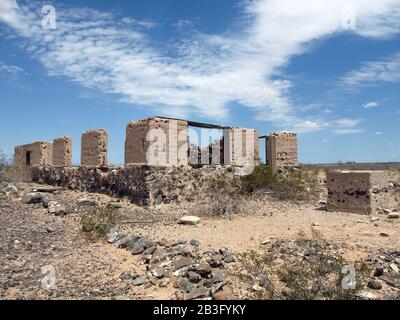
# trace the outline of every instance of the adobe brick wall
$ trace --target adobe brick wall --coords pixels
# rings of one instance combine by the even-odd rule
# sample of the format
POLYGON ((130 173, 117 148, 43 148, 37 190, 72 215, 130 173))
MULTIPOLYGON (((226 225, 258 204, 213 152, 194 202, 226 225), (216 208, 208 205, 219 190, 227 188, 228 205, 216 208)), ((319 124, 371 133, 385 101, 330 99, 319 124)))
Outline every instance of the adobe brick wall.
POLYGON ((137 164, 174 165, 184 165, 188 164, 188 122, 172 120, 154 117, 146 120, 134 121, 129 123, 126 130, 125 153, 125 164, 137 164), (157 132, 161 133, 162 138, 159 140, 153 136, 157 135, 157 132), (149 158, 148 154, 152 154, 149 158))
POLYGON ((53 165, 56 166, 71 166, 72 162, 72 139, 69 137, 61 137, 53 140, 53 165))
POLYGON ((81 145, 81 166, 106 166, 108 154, 107 155, 108 145, 108 134, 106 130, 102 129, 96 129, 89 131, 82 134, 81 145))
POLYGON ((259 141, 258 134, 256 129, 238 128, 231 128, 229 129, 224 129, 224 163, 228 165, 242 166, 248 164, 258 164, 260 160, 259 155, 259 141), (253 148, 251 145, 247 146, 248 143, 253 143, 253 148), (249 154, 246 153, 249 151, 249 154))
POLYGON ((16 179, 20 181, 29 182, 31 181, 31 168, 37 166, 41 166, 52 165, 53 151, 53 144, 44 141, 40 141, 31 144, 21 145, 15 147, 14 158, 14 163, 16 174, 16 179), (30 154, 29 158, 30 162, 28 165, 27 160, 27 156, 28 152, 30 154))
POLYGON ((398 197, 400 190, 400 183, 399 174, 389 171, 332 171, 327 173, 327 184, 328 196, 327 207, 328 211, 340 211, 364 214, 372 214, 383 209, 398 209, 400 205, 398 197))
POLYGON ((270 135, 266 137, 266 153, 267 163, 271 165, 274 168, 283 167, 298 166, 297 145, 297 134, 293 133, 283 132, 273 132, 275 133, 270 133, 270 135))

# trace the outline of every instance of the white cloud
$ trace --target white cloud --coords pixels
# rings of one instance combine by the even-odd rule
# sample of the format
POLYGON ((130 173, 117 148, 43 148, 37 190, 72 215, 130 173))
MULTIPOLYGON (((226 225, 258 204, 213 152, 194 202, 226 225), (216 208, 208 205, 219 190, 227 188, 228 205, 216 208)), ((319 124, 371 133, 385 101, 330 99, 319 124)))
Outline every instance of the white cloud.
POLYGON ((334 133, 340 135, 350 134, 354 134, 364 132, 364 130, 362 129, 352 128, 348 128, 350 129, 335 129, 331 131, 334 133))
POLYGON ((25 74, 27 74, 25 70, 17 66, 13 65, 6 64, 1 61, 0 62, 0 78, 2 79, 11 80, 15 80, 21 76, 25 74))
POLYGON ((146 20, 140 20, 129 17, 123 17, 121 21, 126 24, 134 25, 146 28, 152 28, 156 26, 157 25, 155 22, 146 20))
POLYGON ((373 134, 375 135, 383 135, 383 132, 379 131, 378 131, 373 134))
POLYGON ((322 129, 321 125, 319 123, 312 121, 307 120, 305 121, 304 121, 295 125, 294 126, 293 131, 301 132, 305 132, 318 131, 322 129))
POLYGON ((363 121, 363 119, 355 119, 343 118, 341 119, 340 119, 332 121, 332 124, 337 127, 342 128, 353 128, 355 127, 363 121))
POLYGON ((51 76, 65 76, 85 87, 119 95, 124 102, 145 106, 166 114, 197 115, 209 118, 223 118, 229 115, 229 102, 238 102, 252 111, 257 119, 271 121, 282 127, 296 127, 311 131, 331 127, 322 119, 302 119, 288 96, 292 84, 281 75, 282 70, 294 56, 304 53, 313 41, 344 31, 342 25, 344 7, 353 5, 357 14, 357 29, 351 32, 370 37, 390 36, 400 31, 396 27, 388 27, 387 21, 400 17, 398 10, 400 0, 338 0, 334 1, 316 0, 264 0, 245 2, 246 26, 240 34, 205 34, 197 33, 173 45, 173 55, 166 55, 163 44, 153 43, 140 26, 127 18, 121 21, 111 13, 104 13, 90 9, 57 7, 57 30, 41 30, 40 25, 41 16, 37 16, 39 2, 31 1, 19 7, 14 0, 1 0, 0 19, 26 40, 25 46, 29 53, 41 61, 51 76))
POLYGON ((357 119, 341 118, 343 119, 338 119, 331 122, 330 124, 330 128, 333 133, 340 135, 350 134, 354 134, 364 132, 364 129, 358 128, 357 126, 365 119, 357 119))
POLYGON ((367 109, 374 108, 378 107, 379 105, 379 103, 375 101, 373 101, 363 104, 363 108, 367 109))
POLYGON ((341 80, 343 85, 349 88, 354 88, 364 86, 368 86, 375 85, 379 82, 400 82, 400 52, 380 61, 371 61, 363 63, 359 69, 353 70, 346 74, 341 80))

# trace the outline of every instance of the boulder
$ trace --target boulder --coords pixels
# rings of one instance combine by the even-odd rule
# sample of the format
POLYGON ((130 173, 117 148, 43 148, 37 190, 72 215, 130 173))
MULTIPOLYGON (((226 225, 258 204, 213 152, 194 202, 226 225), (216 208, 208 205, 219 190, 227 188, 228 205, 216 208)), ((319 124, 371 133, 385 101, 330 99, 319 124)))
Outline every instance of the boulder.
POLYGON ((176 271, 184 267, 186 267, 191 265, 195 262, 194 261, 192 258, 188 257, 181 257, 175 261, 174 266, 174 270, 176 271))
POLYGON ((179 224, 190 225, 195 225, 199 223, 201 219, 202 218, 200 218, 196 216, 184 216, 179 220, 179 224))
POLYGON ((28 193, 23 196, 23 202, 26 204, 32 204, 41 203, 42 201, 42 195, 39 193, 28 193))

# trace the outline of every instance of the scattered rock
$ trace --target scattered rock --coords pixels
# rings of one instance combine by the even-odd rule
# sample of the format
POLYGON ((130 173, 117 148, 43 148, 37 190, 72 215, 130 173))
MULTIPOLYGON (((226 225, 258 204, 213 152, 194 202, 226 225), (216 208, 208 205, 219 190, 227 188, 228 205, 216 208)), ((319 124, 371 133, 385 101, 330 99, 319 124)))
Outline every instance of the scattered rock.
POLYGON ((368 281, 368 288, 375 290, 381 290, 382 288, 382 283, 378 280, 373 280, 375 279, 368 281))
POLYGON ((194 261, 192 258, 188 257, 181 257, 175 262, 174 266, 174 270, 176 271, 184 267, 186 267, 191 265, 195 262, 194 261))
POLYGON ((97 204, 96 201, 88 199, 89 198, 80 198, 82 199, 78 200, 78 205, 82 207, 88 207, 95 206, 97 204))
POLYGON ((190 282, 189 281, 189 280, 185 278, 181 278, 179 279, 178 280, 178 287, 182 293, 183 292, 187 293, 189 292, 194 288, 194 284, 190 282))
POLYGON ((163 278, 165 274, 165 272, 163 268, 159 266, 158 266, 152 270, 151 273, 153 276, 159 279, 163 278))
POLYGON ((4 193, 9 194, 18 194, 18 188, 14 186, 16 185, 11 184, 7 184, 4 188, 3 191, 4 193))
POLYGON ((384 273, 384 268, 380 266, 378 267, 376 267, 374 271, 374 277, 379 277, 383 275, 384 273))
POLYGON ((227 285, 226 285, 222 287, 223 288, 215 293, 214 292, 213 299, 216 300, 229 300, 233 299, 234 293, 233 294, 233 289, 231 286, 227 285))
POLYGON ((206 276, 211 273, 212 270, 209 264, 203 263, 201 263, 201 265, 200 263, 196 269, 196 272, 203 276, 203 277, 206 276))
POLYGON ((116 246, 114 247, 121 248, 126 248, 127 244, 130 239, 129 236, 126 236, 116 241, 114 245, 116 246))
POLYGON ((198 224, 201 219, 202 218, 200 218, 196 216, 185 216, 181 218, 178 223, 180 224, 189 225, 194 225, 198 224))
POLYGON ((391 210, 389 209, 383 209, 383 213, 386 214, 390 214, 391 212, 391 210))
POLYGON ((400 272, 399 271, 398 266, 396 264, 392 263, 388 266, 396 273, 400 272))
POLYGON ((230 263, 235 262, 236 259, 235 258, 233 255, 234 254, 228 253, 224 258, 224 260, 226 263, 230 263))
POLYGON ((388 219, 398 219, 400 216, 399 212, 392 212, 388 214, 388 219))
POLYGON ((210 290, 206 288, 202 287, 198 288, 195 288, 187 294, 187 299, 190 300, 201 298, 208 297, 210 293, 210 290))
POLYGON ((141 254, 145 250, 144 246, 140 243, 136 243, 132 245, 131 252, 133 255, 137 255, 141 254))
POLYGON ((127 272, 123 272, 120 276, 120 279, 123 280, 132 280, 130 279, 134 280, 138 278, 139 277, 139 273, 138 275, 135 271, 130 272, 132 271, 125 271, 127 272))
POLYGON ((222 255, 218 254, 211 256, 207 261, 211 267, 216 268, 220 266, 221 266, 222 262, 224 258, 222 255))
POLYGON ((190 246, 191 245, 195 247, 199 247, 200 243, 198 240, 191 240, 190 242, 190 246))
POLYGON ((23 196, 23 202, 26 204, 32 204, 41 203, 42 199, 42 195, 39 193, 28 193, 23 196))
POLYGON ((256 285, 253 285, 252 290, 253 288, 253 291, 257 292, 265 290, 264 289, 264 288, 258 284, 254 284, 256 285))
POLYGON ((140 286, 146 283, 148 281, 143 277, 137 277, 137 278, 133 280, 132 284, 135 286, 140 286))
POLYGON ((62 216, 66 215, 66 210, 65 206, 64 206, 60 204, 55 201, 51 201, 49 204, 48 211, 49 214, 52 214, 56 216, 62 216))
POLYGON ((379 234, 381 237, 389 237, 389 234, 382 232, 379 234))
POLYGON ((273 287, 273 285, 270 280, 269 280, 265 278, 264 278, 260 280, 258 284, 262 287, 268 290, 272 289, 273 287))
POLYGON ((54 229, 51 227, 47 227, 46 230, 47 233, 54 233, 54 229))
POLYGON ((378 297, 373 293, 368 291, 363 291, 359 293, 358 292, 357 296, 362 299, 365 300, 377 300, 378 297))
POLYGON ((228 275, 228 271, 226 270, 220 269, 216 269, 216 270, 212 272, 212 281, 215 283, 222 282, 226 279, 228 275))
POLYGON ((159 283, 159 287, 167 287, 169 285, 170 281, 170 279, 166 278, 162 279, 159 283))
POLYGON ((114 227, 111 227, 107 234, 108 239, 107 240, 108 243, 114 243, 119 240, 125 237, 125 235, 119 232, 117 228, 113 226, 114 227))
POLYGON ((189 271, 187 276, 190 282, 195 283, 196 283, 200 282, 202 278, 201 278, 200 274, 192 271, 189 271))

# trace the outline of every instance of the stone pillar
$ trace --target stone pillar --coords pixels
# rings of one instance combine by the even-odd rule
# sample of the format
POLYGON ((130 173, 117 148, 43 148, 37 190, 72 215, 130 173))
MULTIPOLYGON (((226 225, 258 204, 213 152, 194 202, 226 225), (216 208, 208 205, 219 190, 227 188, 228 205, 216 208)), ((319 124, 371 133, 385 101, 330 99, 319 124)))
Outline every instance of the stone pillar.
POLYGON ((271 165, 275 170, 279 167, 292 167, 298 165, 297 148, 297 134, 293 133, 281 132, 273 132, 275 133, 270 133, 270 135, 266 137, 266 156, 267 164, 271 165))
POLYGON ((16 174, 16 179, 22 181, 27 182, 31 182, 31 169, 32 167, 52 165, 53 149, 53 144, 44 141, 41 141, 30 144, 22 145, 15 147, 14 159, 14 163, 16 174))
POLYGON ((229 165, 242 166, 250 164, 254 165, 259 164, 259 143, 258 134, 256 129, 236 128, 231 128, 227 129, 224 129, 223 136, 224 134, 224 164, 229 165))
POLYGON ((90 131, 89 131, 82 134, 81 145, 81 166, 106 166, 107 164, 108 135, 107 131, 102 129, 95 129, 90 131))
POLYGON ((139 163, 157 165, 188 165, 188 122, 186 121, 154 117, 145 120, 135 121, 129 123, 126 130, 125 153, 125 164, 130 164, 139 163))
POLYGON ((72 165, 72 139, 69 137, 61 137, 53 140, 53 166, 57 166, 68 167, 72 165))

